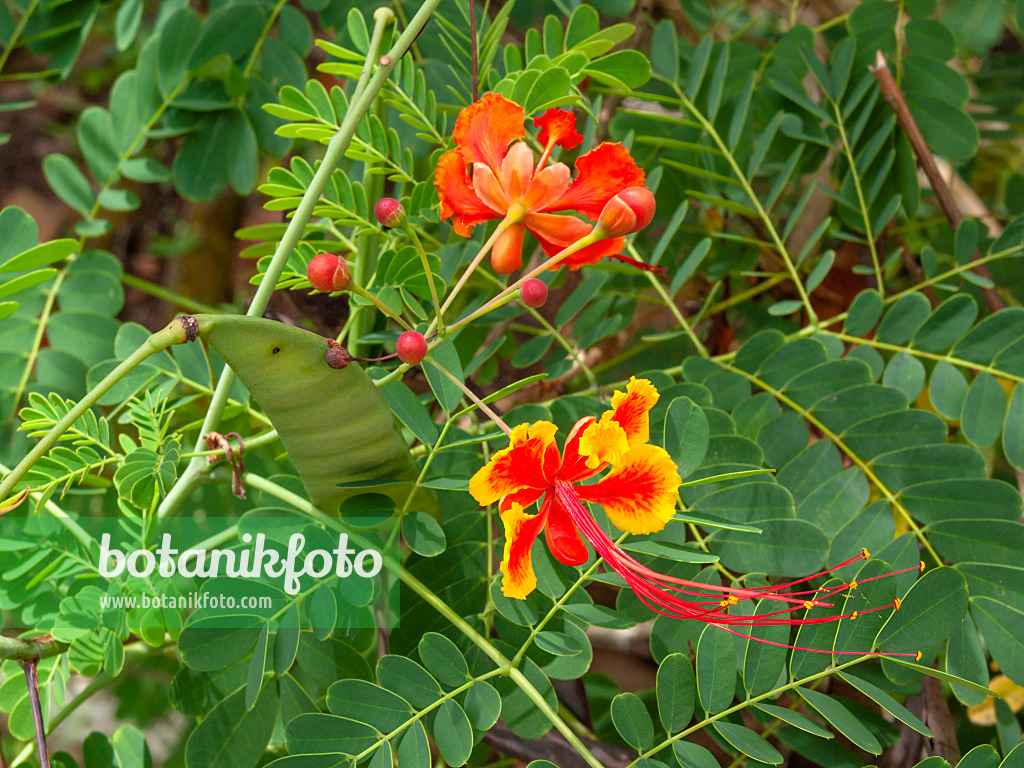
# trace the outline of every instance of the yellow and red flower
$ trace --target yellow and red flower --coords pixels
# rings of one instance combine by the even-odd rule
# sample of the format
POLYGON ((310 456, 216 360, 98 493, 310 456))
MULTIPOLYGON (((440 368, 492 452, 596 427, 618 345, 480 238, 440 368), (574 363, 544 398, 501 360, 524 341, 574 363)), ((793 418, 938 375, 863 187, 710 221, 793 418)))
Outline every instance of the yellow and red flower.
MULTIPOLYGON (((508 226, 494 243, 491 256, 492 265, 499 274, 508 274, 522 265, 522 247, 526 231, 533 233, 549 258, 591 233, 593 226, 571 215, 552 213, 558 211, 575 211, 596 222, 606 204, 621 191, 635 187, 645 189, 643 173, 622 144, 605 142, 579 157, 576 162, 577 177, 571 181, 569 168, 561 162, 547 164, 555 145, 571 150, 583 141, 576 129, 572 112, 552 108, 534 120, 544 150, 538 162, 525 141, 524 108, 500 95, 491 92, 462 111, 456 121, 454 132, 455 148, 443 154, 439 160, 434 182, 440 196, 442 220, 454 216, 453 225, 458 234, 468 237, 473 227, 487 220, 503 219, 508 226)), ((574 269, 620 253, 624 245, 622 236, 612 236, 587 246, 561 262, 574 269)), ((653 216, 653 195, 647 203, 653 216)))
MULTIPOLYGON (((676 618, 701 620, 743 637, 751 636, 730 627, 783 624, 796 626, 856 618, 857 614, 810 616, 812 607, 833 607, 826 600, 858 585, 846 583, 824 590, 791 591, 792 587, 831 573, 868 557, 866 551, 826 571, 776 586, 742 588, 718 586, 660 574, 638 562, 614 542, 591 515, 583 502, 601 504, 613 526, 629 534, 648 534, 661 530, 674 517, 680 480, 675 463, 665 449, 649 444, 649 412, 661 397, 650 381, 632 378, 625 392, 614 392, 610 409, 599 418, 587 417, 578 421, 569 433, 561 454, 555 441, 556 425, 543 421, 516 426, 511 432, 509 447, 499 451, 471 478, 469 491, 482 506, 498 502, 506 537, 501 565, 503 594, 513 598, 525 599, 537 586, 531 558, 531 546, 543 530, 551 554, 561 563, 572 566, 584 564, 590 555, 586 542, 622 578, 642 602, 657 613, 676 618), (732 605, 748 599, 768 599, 780 602, 780 610, 753 617, 728 613, 732 605), (609 468, 609 472, 593 484, 580 485, 609 468), (532 515, 525 510, 540 500, 540 511, 532 515), (792 618, 792 612, 809 609, 801 618, 792 618)), ((898 601, 860 614, 900 607, 898 601)), ((917 656, 913 653, 886 653, 890 656, 917 656)), ((780 643, 760 641, 788 648, 796 647, 780 643)))

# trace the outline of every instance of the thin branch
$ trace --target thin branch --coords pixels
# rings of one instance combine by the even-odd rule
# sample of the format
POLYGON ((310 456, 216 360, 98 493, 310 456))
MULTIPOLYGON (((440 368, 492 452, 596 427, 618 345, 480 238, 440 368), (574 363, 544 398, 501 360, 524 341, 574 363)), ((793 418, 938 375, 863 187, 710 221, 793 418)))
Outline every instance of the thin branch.
POLYGON ((45 731, 45 724, 43 718, 39 693, 37 666, 38 662, 37 657, 23 662, 23 667, 30 700, 37 743, 37 749, 41 768, 50 768, 49 756, 46 744, 45 731))
MULTIPOLYGON (((910 111, 902 92, 896 82, 881 51, 876 51, 876 65, 869 68, 878 83, 884 98, 896 115, 899 123, 907 137, 922 169, 928 178, 940 208, 950 225, 955 230, 961 222, 963 217, 910 111)), ((982 291, 990 311, 995 312, 1003 308, 1005 304, 995 288, 983 288, 982 291)), ((987 267, 979 264, 972 268, 975 273, 991 281, 991 275, 987 267)))
POLYGON ((476 0, 470 0, 469 6, 470 24, 471 63, 472 75, 472 101, 476 102, 478 98, 479 77, 478 62, 478 49, 476 0))

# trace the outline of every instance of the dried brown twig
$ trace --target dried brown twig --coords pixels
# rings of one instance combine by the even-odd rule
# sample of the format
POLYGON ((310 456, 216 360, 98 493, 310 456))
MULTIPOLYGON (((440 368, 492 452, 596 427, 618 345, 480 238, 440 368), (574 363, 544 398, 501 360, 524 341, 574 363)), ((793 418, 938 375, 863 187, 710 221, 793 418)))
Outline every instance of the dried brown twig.
MULTIPOLYGON (((956 229, 963 219, 962 215, 910 111, 902 92, 896 82, 881 51, 876 51, 876 65, 869 68, 878 83, 885 99, 896 115, 898 121, 909 141, 920 165, 928 179, 938 202, 939 206, 950 225, 956 229)), ((1005 306, 995 287, 981 289, 991 312, 997 311, 1005 306)), ((973 266, 973 272, 991 281, 991 275, 984 263, 973 266)))

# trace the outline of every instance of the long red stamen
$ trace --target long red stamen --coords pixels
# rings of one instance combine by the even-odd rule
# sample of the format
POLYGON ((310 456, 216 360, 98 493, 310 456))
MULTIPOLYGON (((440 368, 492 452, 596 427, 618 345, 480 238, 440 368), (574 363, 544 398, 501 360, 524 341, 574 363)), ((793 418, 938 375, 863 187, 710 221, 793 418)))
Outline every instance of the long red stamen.
MULTIPOLYGON (((767 644, 796 650, 851 655, 865 655, 857 651, 840 651, 806 648, 761 639, 730 628, 736 624, 750 627, 779 625, 800 626, 833 622, 899 606, 898 600, 888 605, 843 615, 793 618, 787 615, 804 608, 835 606, 822 600, 856 587, 861 583, 918 569, 911 568, 857 582, 844 583, 831 588, 780 594, 780 590, 824 576, 867 557, 865 552, 822 572, 779 586, 744 588, 716 586, 660 574, 644 566, 623 550, 609 537, 588 512, 571 484, 556 480, 555 492, 558 499, 584 537, 592 544, 597 552, 626 582, 640 600, 650 609, 658 614, 680 619, 696 619, 719 627, 733 634, 767 644), (764 599, 779 601, 787 606, 780 610, 757 616, 729 615, 728 608, 739 600, 764 599), (681 595, 703 598, 707 601, 684 599, 681 595), (798 596, 813 595, 808 600, 798 596)), ((879 652, 868 655, 917 657, 917 653, 897 653, 879 652)))

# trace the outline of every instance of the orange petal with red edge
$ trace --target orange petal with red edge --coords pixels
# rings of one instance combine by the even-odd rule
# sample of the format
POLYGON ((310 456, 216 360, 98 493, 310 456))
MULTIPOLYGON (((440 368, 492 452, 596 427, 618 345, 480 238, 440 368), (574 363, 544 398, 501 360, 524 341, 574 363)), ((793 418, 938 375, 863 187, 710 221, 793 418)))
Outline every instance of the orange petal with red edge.
POLYGON ((461 111, 455 125, 453 136, 456 145, 467 162, 484 162, 498 175, 510 142, 525 136, 523 107, 496 93, 489 93, 461 111))
POLYGON ((534 210, 541 210, 565 193, 570 185, 570 175, 569 168, 562 163, 555 163, 542 169, 533 176, 525 193, 520 200, 521 204, 529 211, 534 210))
POLYGON ((524 513, 521 506, 513 504, 511 508, 501 514, 505 535, 505 543, 503 557, 500 568, 503 575, 502 592, 506 597, 524 599, 536 588, 536 578, 532 564, 531 548, 534 541, 544 526, 545 515, 541 514, 531 516, 524 513))
POLYGON ((675 464, 667 452, 660 447, 643 444, 629 450, 607 476, 594 485, 575 487, 580 498, 601 505, 614 525, 621 530, 633 534, 646 534, 661 530, 674 515, 678 490, 681 481, 675 464))
MULTIPOLYGON (((541 213, 532 213, 527 215, 525 223, 529 230, 536 236, 546 255, 550 258, 554 257, 568 246, 590 233, 592 228, 587 223, 568 215, 541 213)), ((557 266, 565 266, 574 270, 589 264, 595 264, 605 257, 619 254, 624 246, 624 238, 612 238, 599 241, 580 250, 561 260, 557 266)))
POLYGON ((630 447, 649 442, 649 412, 658 402, 661 396, 649 380, 632 377, 625 392, 617 391, 613 394, 611 402, 612 411, 606 414, 623 429, 626 434, 630 447))
POLYGON ((577 177, 566 193, 544 210, 576 210, 592 220, 596 220, 607 202, 617 193, 629 187, 643 186, 645 175, 622 144, 605 142, 576 160, 577 177))
POLYGON ((441 203, 441 216, 442 220, 454 215, 453 227, 460 236, 468 237, 473 227, 481 222, 501 217, 503 214, 493 210, 484 203, 475 192, 470 179, 467 165, 458 150, 452 150, 443 154, 439 160, 434 179, 441 203))
POLYGON ((571 111, 551 108, 542 115, 534 119, 535 126, 540 127, 539 140, 542 146, 546 147, 551 143, 569 150, 573 149, 583 142, 583 137, 576 129, 576 117, 571 111))
POLYGON ((517 426, 512 430, 509 447, 495 453, 487 464, 470 479, 469 490, 474 499, 482 505, 488 505, 511 493, 525 489, 546 489, 552 486, 554 474, 559 466, 559 454, 555 438, 557 427, 549 422, 539 421, 531 425, 523 424, 517 426))
POLYGON ((516 223, 511 225, 498 238, 492 247, 491 258, 491 264, 497 274, 509 274, 522 266, 522 254, 525 231, 524 224, 516 223))
POLYGON ((545 500, 544 505, 546 511, 545 536, 549 548, 553 556, 561 563, 571 566, 577 566, 584 563, 589 559, 590 553, 579 532, 567 511, 561 505, 554 493, 549 493, 545 500))

